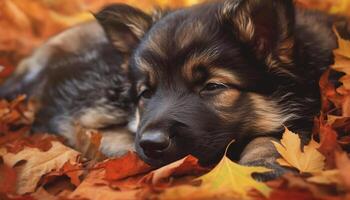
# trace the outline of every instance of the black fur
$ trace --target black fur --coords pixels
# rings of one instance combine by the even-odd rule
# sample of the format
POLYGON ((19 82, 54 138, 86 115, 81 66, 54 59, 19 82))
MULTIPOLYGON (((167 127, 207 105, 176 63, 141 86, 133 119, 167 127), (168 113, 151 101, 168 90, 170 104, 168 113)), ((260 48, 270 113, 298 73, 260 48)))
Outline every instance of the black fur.
MULTIPOLYGON (((243 149, 251 141, 259 137, 272 136, 278 139, 283 131, 283 125, 298 133, 306 142, 311 129, 313 117, 318 114, 320 105, 318 81, 321 74, 333 61, 332 52, 336 45, 330 22, 323 14, 295 9, 291 0, 250 0, 242 1, 228 0, 207 3, 188 8, 180 9, 169 13, 158 21, 151 24, 144 30, 145 34, 135 50, 130 62, 134 84, 139 93, 139 107, 141 118, 136 138, 136 150, 143 159, 153 165, 162 165, 180 158, 185 155, 192 154, 200 159, 203 164, 215 163, 222 155, 227 144, 232 140, 236 140, 231 152, 233 158, 239 160, 243 149), (279 127, 264 130, 252 127, 258 119, 269 118, 270 110, 264 111, 266 116, 256 109, 256 95, 265 98, 266 102, 274 102, 275 108, 282 110, 280 118, 286 118, 279 127), (207 92, 205 84, 209 77, 211 67, 218 67, 234 73, 240 80, 239 84, 226 85, 226 89, 219 85, 217 90, 207 92), (219 109, 213 106, 213 99, 227 90, 239 91, 239 97, 233 104, 219 109), (205 54, 195 62, 196 68, 193 73, 199 75, 191 80, 185 80, 182 70, 193 57, 205 54), (234 120, 223 120, 221 115, 230 115, 234 120), (247 23, 248 17, 253 24, 247 23), (147 144, 143 141, 147 137, 147 144), (169 145, 164 148, 163 143, 169 145), (237 22, 240 17, 244 19, 237 22)), ((105 30, 111 30, 113 24, 104 22, 105 30)), ((107 14, 103 12, 96 16, 107 14)), ((251 163, 256 163, 253 159, 251 163)))

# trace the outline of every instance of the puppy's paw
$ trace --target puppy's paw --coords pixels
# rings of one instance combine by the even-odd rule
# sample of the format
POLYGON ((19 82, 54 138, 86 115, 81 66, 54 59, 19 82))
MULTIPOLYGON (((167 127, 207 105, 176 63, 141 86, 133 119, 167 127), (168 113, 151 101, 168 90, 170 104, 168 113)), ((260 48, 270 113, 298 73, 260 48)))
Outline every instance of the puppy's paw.
POLYGON ((258 166, 265 167, 272 170, 270 172, 262 173, 255 173, 252 175, 255 180, 264 182, 267 181, 275 179, 281 176, 286 173, 297 173, 297 171, 293 169, 285 167, 282 166, 276 163, 267 162, 263 160, 256 160, 258 161, 253 161, 249 163, 248 163, 244 165, 251 166, 258 166))

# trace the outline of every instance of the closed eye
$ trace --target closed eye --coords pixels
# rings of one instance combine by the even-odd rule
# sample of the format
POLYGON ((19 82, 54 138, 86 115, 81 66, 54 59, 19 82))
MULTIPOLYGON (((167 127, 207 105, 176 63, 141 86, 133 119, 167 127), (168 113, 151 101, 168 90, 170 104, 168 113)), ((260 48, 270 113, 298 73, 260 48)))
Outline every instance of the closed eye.
POLYGON ((203 89, 201 90, 204 91, 213 91, 215 90, 226 89, 230 87, 225 84, 221 83, 207 83, 203 89))
POLYGON ((210 82, 206 84, 200 91, 200 95, 202 96, 214 94, 223 90, 230 88, 229 86, 223 83, 218 83, 210 82))

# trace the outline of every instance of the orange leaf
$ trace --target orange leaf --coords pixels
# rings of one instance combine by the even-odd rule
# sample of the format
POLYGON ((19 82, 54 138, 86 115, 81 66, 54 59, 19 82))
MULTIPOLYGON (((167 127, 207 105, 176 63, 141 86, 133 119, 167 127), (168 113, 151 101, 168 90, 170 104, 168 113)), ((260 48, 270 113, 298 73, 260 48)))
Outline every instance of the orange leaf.
POLYGON ((17 178, 16 172, 13 168, 5 164, 0 157, 0 193, 15 193, 16 189, 16 176, 17 178))
POLYGON ((172 176, 194 175, 197 175, 206 171, 207 171, 205 168, 201 167, 198 163, 198 159, 190 155, 189 156, 158 169, 151 172, 146 175, 141 181, 146 184, 150 184, 155 185, 160 183, 167 179, 168 179, 172 176))
POLYGON ((132 152, 130 152, 125 155, 119 158, 109 160, 101 165, 105 167, 106 171, 105 177, 107 180, 114 181, 118 180, 131 176, 144 173, 150 171, 151 167, 145 163, 138 157, 136 153, 132 152))
POLYGON ((82 166, 78 164, 71 164, 71 162, 69 161, 65 163, 62 168, 63 169, 63 173, 67 175, 71 180, 71 183, 77 186, 81 183, 81 181, 79 177, 80 176, 82 175, 82 166))
POLYGON ((345 186, 349 192, 350 190, 350 160, 347 154, 343 152, 342 153, 338 152, 337 152, 335 156, 336 164, 337 168, 338 168, 343 181, 345 186))
POLYGON ((334 153, 341 150, 341 148, 338 143, 337 141, 338 135, 336 131, 332 129, 332 127, 330 125, 321 123, 320 126, 320 147, 317 149, 325 156, 326 160, 326 167, 329 169, 331 169, 335 167, 335 155, 334 153))

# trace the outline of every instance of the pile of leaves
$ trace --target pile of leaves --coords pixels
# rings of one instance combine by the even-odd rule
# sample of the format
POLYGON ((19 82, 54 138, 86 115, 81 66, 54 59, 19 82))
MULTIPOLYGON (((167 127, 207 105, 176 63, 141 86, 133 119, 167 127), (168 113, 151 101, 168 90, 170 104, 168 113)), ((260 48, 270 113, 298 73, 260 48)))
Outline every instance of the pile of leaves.
POLYGON ((0 75, 0 79, 7 77, 22 58, 30 54, 34 48, 38 46, 51 36, 71 26, 94 18, 92 14, 97 12, 106 5, 113 3, 127 3, 143 9, 149 12, 154 6, 169 7, 176 7, 190 5, 198 2, 201 0, 34 0, 30 1, 16 0, 0 0, 0 27, 7 27, 5 28, 0 28, 0 75))
MULTIPOLYGON (((21 96, 10 102, 0 99, 0 199, 50 200, 89 199, 244 199, 272 200, 283 199, 316 199, 333 200, 350 199, 350 159, 348 154, 350 146, 350 42, 338 36, 339 48, 334 51, 335 63, 321 78, 320 84, 322 98, 322 107, 320 116, 316 117, 313 135, 310 143, 301 149, 299 136, 286 129, 281 142, 273 144, 282 157, 277 161, 280 165, 295 169, 296 173, 286 174, 278 179, 267 182, 258 182, 251 176, 256 173, 262 173, 270 171, 266 168, 241 166, 225 156, 213 169, 200 167, 196 158, 189 156, 158 169, 154 169, 143 162, 134 152, 130 152, 122 157, 99 160, 104 156, 98 151, 102 135, 95 131, 79 129, 77 136, 81 140, 80 151, 75 150, 65 145, 64 140, 49 134, 29 134, 36 106, 35 102, 27 101, 25 96, 21 96), (339 80, 341 86, 335 85, 330 79, 331 70, 341 72, 342 76, 339 80)), ((2 0, 0 4, 7 4, 0 9, 15 9, 6 13, 16 15, 19 25, 23 25, 21 20, 29 16, 28 14, 13 14, 13 11, 24 12, 18 5, 26 6, 24 2, 29 4, 27 11, 34 8, 41 9, 38 5, 47 6, 44 2, 52 2, 52 7, 48 16, 58 16, 51 13, 61 9, 54 7, 54 1, 38 1, 2 0)), ((348 1, 297 0, 302 6, 313 7, 335 13, 350 13, 348 1)), ((65 14, 55 19, 63 23, 61 29, 71 25, 64 22, 67 16, 75 18, 76 22, 86 20, 84 12, 76 13, 77 7, 72 6, 70 14, 69 9, 65 8, 65 14)), ((5 52, 18 52, 18 46, 1 46, 3 41, 0 41, 0 56, 5 52)), ((34 39, 27 51, 19 54, 27 54, 36 44, 34 39)), ((38 34, 42 29, 37 34, 38 41, 42 41, 45 36, 38 34)), ((30 27, 37 22, 29 17, 30 27)), ((7 59, 6 62, 15 65, 15 60, 7 59)), ((72 3, 79 1, 66 1, 70 5, 79 5, 72 3)), ((22 29, 13 28, 17 31, 22 29)))

